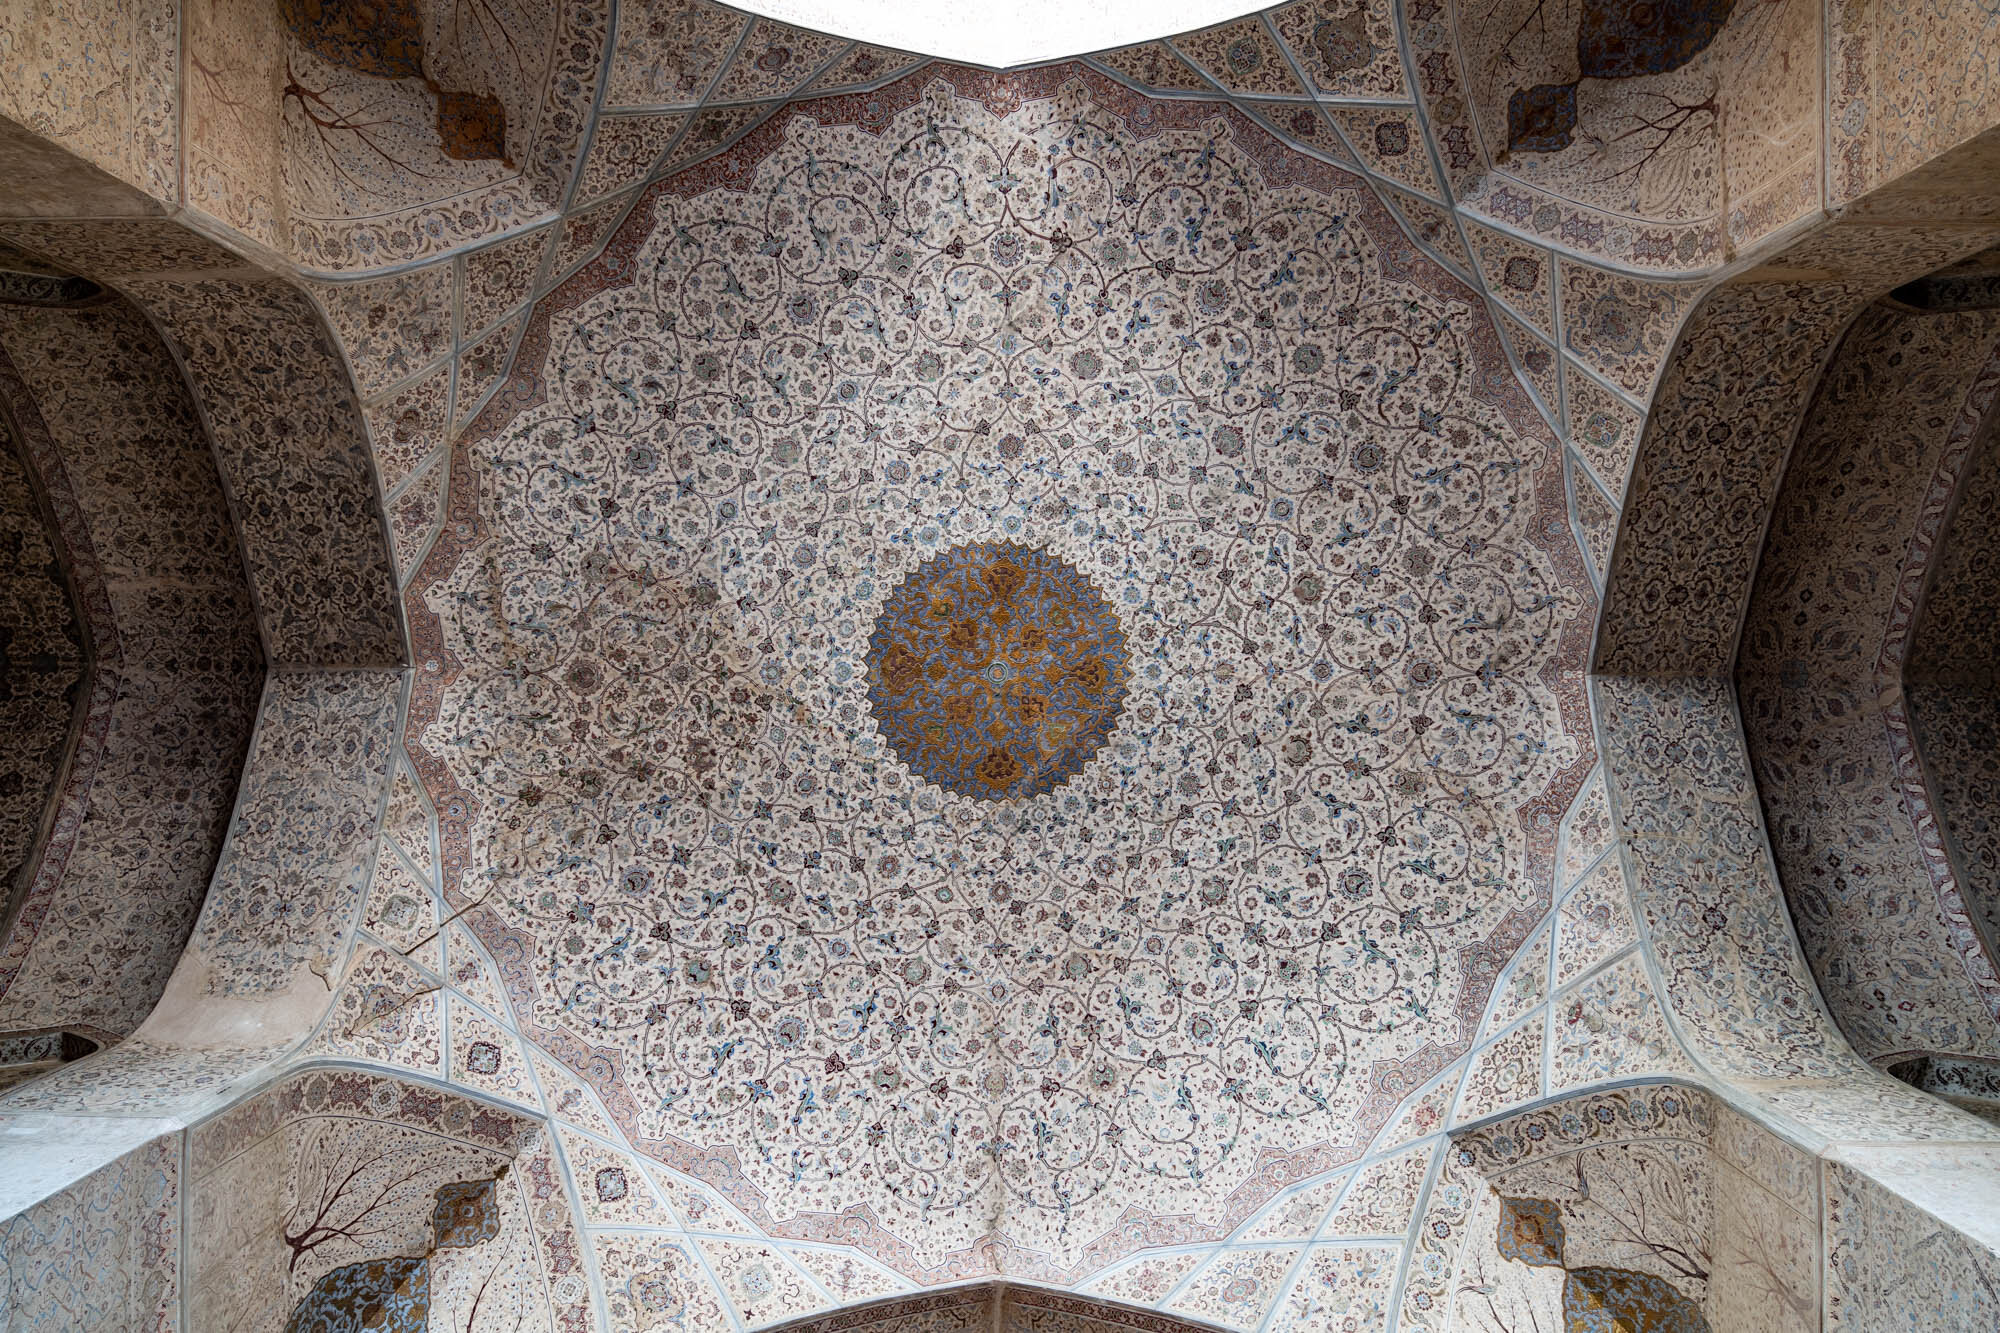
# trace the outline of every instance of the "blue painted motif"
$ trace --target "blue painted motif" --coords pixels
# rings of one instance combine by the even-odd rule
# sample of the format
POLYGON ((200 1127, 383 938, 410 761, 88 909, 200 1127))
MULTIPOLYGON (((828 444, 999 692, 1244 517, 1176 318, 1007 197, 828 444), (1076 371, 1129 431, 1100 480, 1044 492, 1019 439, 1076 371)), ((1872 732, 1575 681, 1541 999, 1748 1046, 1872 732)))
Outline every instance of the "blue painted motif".
POLYGON ((295 1309, 285 1329, 289 1333, 424 1333, 429 1318, 430 1268, 428 1257, 369 1259, 332 1270, 319 1280, 295 1309))
POLYGON ((1570 1270, 1563 1289, 1564 1333, 1710 1333, 1709 1323, 1696 1305, 1667 1281, 1654 1275, 1618 1268, 1592 1267, 1570 1270))
POLYGON ((501 1225, 495 1178, 446 1183, 434 1191, 432 1216, 433 1244, 424 1255, 370 1259, 339 1267, 322 1276, 293 1310, 285 1333, 423 1333, 428 1326, 432 1256, 438 1249, 467 1248, 498 1236, 501 1225))
POLYGON ((432 1221, 435 1249, 468 1248, 499 1234, 500 1218, 495 1196, 496 1182, 493 1178, 485 1180, 453 1182, 436 1190, 432 1221))
POLYGON ((1565 1230, 1556 1205, 1548 1200, 1503 1198, 1500 1225, 1496 1233, 1496 1248, 1500 1256, 1534 1266, 1562 1266, 1565 1246, 1565 1230))
POLYGON ((1558 85, 1541 85, 1513 91, 1508 102, 1508 132, 1509 148, 1516 151, 1555 152, 1569 145, 1576 121, 1576 82, 1558 85))
POLYGON ((1587 78, 1628 78, 1672 72, 1694 58, 1710 45, 1732 15, 1734 0, 1587 0, 1580 11, 1577 50, 1580 75, 1587 78))
POLYGON ((1550 1200, 1502 1196, 1494 1247, 1501 1257, 1528 1265, 1564 1268, 1562 1333, 1712 1333, 1701 1308, 1665 1279, 1639 1271, 1603 1266, 1567 1267, 1566 1234, 1559 1205, 1550 1200))

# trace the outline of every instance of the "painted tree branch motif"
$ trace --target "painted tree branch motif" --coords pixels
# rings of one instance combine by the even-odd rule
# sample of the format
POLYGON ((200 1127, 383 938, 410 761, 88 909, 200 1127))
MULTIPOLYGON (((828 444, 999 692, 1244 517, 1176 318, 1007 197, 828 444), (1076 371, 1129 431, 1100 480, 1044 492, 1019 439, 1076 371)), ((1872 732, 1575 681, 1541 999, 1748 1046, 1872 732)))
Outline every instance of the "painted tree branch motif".
MULTIPOLYGON (((1569 146, 1577 126, 1577 89, 1589 79, 1626 79, 1676 71, 1707 49, 1734 11, 1735 0, 1585 0, 1578 12, 1575 42, 1576 74, 1571 80, 1516 89, 1508 98, 1508 151, 1553 152, 1569 146)), ((1532 21, 1546 34, 1546 0, 1539 1, 1502 47, 1508 53, 1532 21)))
MULTIPOLYGON (((424 16, 417 0, 280 0, 280 13, 288 29, 304 47, 332 67, 385 81, 417 80, 434 101, 436 138, 446 156, 462 160, 496 159, 511 169, 514 165, 506 146, 506 113, 498 97, 488 92, 446 84, 432 74, 424 37, 424 16)), ((363 119, 371 113, 363 109, 338 110, 328 101, 328 89, 303 87, 292 63, 288 62, 286 99, 295 102, 321 134, 358 134, 362 143, 389 164, 410 171, 410 164, 387 153, 369 131, 380 131, 389 121, 363 119)), ((525 62, 515 41, 488 0, 455 0, 448 25, 451 40, 500 41, 515 65, 525 73, 525 62)))
MULTIPOLYGON (((1727 83, 1740 105, 1745 79, 1725 78, 1727 70, 1760 70, 1758 88, 1785 75, 1761 73, 1767 63, 1789 70, 1791 53, 1780 48, 1791 0, 1494 0, 1463 19, 1476 68, 1488 82, 1496 165, 1610 207, 1664 217, 1696 214, 1721 199, 1723 140, 1733 115, 1722 91, 1727 83)), ((1748 122, 1783 121, 1762 105, 1747 112, 1748 122)))
POLYGON ((317 1181, 311 1200, 301 1198, 288 1215, 282 1237, 291 1254, 287 1272, 296 1272, 301 1262, 324 1245, 340 1240, 363 1247, 384 1234, 405 1191, 421 1177, 427 1165, 421 1159, 398 1170, 390 1147, 366 1154, 342 1141, 335 1125, 317 1125, 301 1151, 297 1168, 300 1179, 317 1181))
POLYGON ((246 136, 252 131, 246 117, 251 113, 247 100, 232 93, 230 79, 231 71, 212 65, 203 59, 199 51, 190 50, 187 58, 192 79, 207 101, 222 109, 238 136, 246 136))
POLYGON ((1458 1325, 1484 1333, 1708 1333, 1714 1211, 1706 1148, 1678 1140, 1586 1148, 1524 1165, 1491 1179, 1469 1227, 1468 1248, 1452 1294, 1458 1325))
POLYGON ((283 59, 275 86, 285 177, 295 214, 306 217, 372 216, 448 198, 498 183, 515 170, 535 112, 539 80, 532 68, 533 24, 509 24, 508 17, 520 4, 494 0, 276 0, 283 59))
POLYGON ((1658 1159, 1633 1152, 1626 1158, 1630 1171, 1599 1172, 1595 1186, 1586 1174, 1584 1154, 1577 1154, 1574 1165, 1577 1196, 1568 1207, 1581 1213, 1588 1206, 1609 1224, 1609 1230, 1637 1252, 1652 1256, 1684 1278, 1705 1282, 1709 1277, 1710 1257, 1696 1246, 1695 1238, 1703 1232, 1692 1212, 1684 1181, 1658 1159))
POLYGON ((1803 1285, 1787 1278, 1780 1255, 1766 1232, 1752 1229, 1746 1234, 1756 1252, 1741 1251, 1729 1256, 1718 1256, 1717 1281, 1722 1280, 1725 1273, 1752 1299, 1766 1308, 1784 1311, 1788 1327, 1815 1328, 1821 1319, 1816 1294, 1810 1284, 1803 1285))
POLYGON ((357 194, 371 189, 365 165, 350 166, 344 159, 341 140, 390 169, 429 179, 429 175, 393 151, 395 131, 400 128, 398 120, 373 101, 343 111, 334 104, 331 86, 309 87, 300 79, 295 59, 287 61, 280 105, 296 107, 325 164, 342 183, 357 194))
MULTIPOLYGON (((1668 1280, 1647 1272, 1602 1265, 1572 1265, 1563 1214, 1576 1206, 1535 1198, 1502 1196, 1495 1245, 1499 1256, 1533 1267, 1553 1267, 1564 1271, 1561 1295, 1562 1333, 1590 1333, 1603 1328, 1625 1328, 1637 1333, 1709 1333, 1711 1327, 1698 1304, 1668 1280)), ((1678 1247, 1644 1239, 1643 1191, 1620 1200, 1619 1221, 1653 1253, 1674 1256, 1670 1266, 1688 1262, 1689 1256, 1678 1247)))
MULTIPOLYGON (((341 1264, 319 1277, 291 1313, 286 1333, 327 1333, 359 1327, 393 1333, 422 1333, 428 1327, 438 1277, 435 1262, 441 1251, 472 1248, 494 1239, 501 1231, 498 1191, 509 1170, 502 1162, 491 1177, 452 1181, 427 1190, 437 1164, 403 1141, 387 1142, 370 1152, 343 1141, 348 1123, 336 1121, 314 1127, 298 1159, 299 1179, 318 1182, 309 1197, 302 1197, 287 1216, 282 1237, 292 1252, 290 1272, 327 1245, 349 1251, 387 1249, 392 1252, 341 1264), (394 1252, 409 1247, 413 1216, 427 1193, 430 1200, 427 1221, 428 1244, 415 1254, 394 1252)), ((484 1295, 504 1270, 507 1256, 500 1254, 475 1290, 462 1325, 454 1312, 451 1327, 472 1330, 484 1295)))

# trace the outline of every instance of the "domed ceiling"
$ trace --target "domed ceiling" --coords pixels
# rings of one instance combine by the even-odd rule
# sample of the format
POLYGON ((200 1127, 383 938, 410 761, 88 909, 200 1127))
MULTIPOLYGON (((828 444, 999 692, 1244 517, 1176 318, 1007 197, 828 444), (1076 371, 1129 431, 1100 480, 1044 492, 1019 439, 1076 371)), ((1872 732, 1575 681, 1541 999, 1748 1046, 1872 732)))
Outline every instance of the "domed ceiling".
MULTIPOLYGON (((1746 1102, 1801 1143, 1991 1139, 1989 1128, 1871 1072, 1824 1014, 1772 875, 1728 673, 1791 432, 1846 318, 1896 282, 2000 240, 1988 225, 1827 227, 1792 261, 1736 270, 1955 140, 1966 112, 1891 132, 1896 37, 1798 0, 1733 7, 1297 2, 1122 48, 1007 70, 947 62, 693 0, 362 5, 198 0, 185 15, 182 100, 91 160, 231 232, 231 244, 122 250, 91 224, 8 226, 159 317, 217 440, 265 624, 305 604, 309 626, 279 636, 226 854, 165 1004, 112 1052, 9 1093, 3 1111, 66 1112, 143 1107, 177 1096, 185 1311, 193 1327, 382 1314, 412 1328, 764 1328, 899 1296, 883 1327, 983 1325, 1024 1302, 1032 1328, 1584 1328, 1579 1309, 1638 1327, 1814 1329, 1837 1302, 1931 1301, 1893 1262, 1929 1219, 1737 1113, 1746 1102), (385 596, 391 558, 409 640, 406 678, 385 596), (344 551, 323 579, 276 552, 344 551), (362 503, 365 439, 382 507, 362 503)), ((92 132, 0 82, 7 113, 84 142, 92 132)))
POLYGON ((479 517, 444 536, 412 586, 420 650, 448 661, 411 730, 445 819, 452 892, 501 922, 517 1016, 589 1075, 628 1134, 669 1164, 727 1163, 724 1181, 767 1227, 838 1229, 895 1267, 933 1279, 985 1271, 997 1242, 1008 1270, 1071 1281, 1132 1246, 1137 1224, 1211 1234, 1282 1180, 1359 1155, 1406 1090, 1469 1047, 1497 973, 1549 904, 1555 824, 1593 761, 1579 678, 1594 596, 1564 519, 1560 460, 1471 292, 1417 252, 1363 184, 1210 109, 1147 103, 1091 70, 1057 67, 1023 79, 944 70, 846 101, 807 103, 736 150, 737 188, 716 192, 699 170, 650 193, 595 262, 536 310, 510 385, 462 444, 479 517), (1019 667, 1033 693, 991 681, 1019 667))

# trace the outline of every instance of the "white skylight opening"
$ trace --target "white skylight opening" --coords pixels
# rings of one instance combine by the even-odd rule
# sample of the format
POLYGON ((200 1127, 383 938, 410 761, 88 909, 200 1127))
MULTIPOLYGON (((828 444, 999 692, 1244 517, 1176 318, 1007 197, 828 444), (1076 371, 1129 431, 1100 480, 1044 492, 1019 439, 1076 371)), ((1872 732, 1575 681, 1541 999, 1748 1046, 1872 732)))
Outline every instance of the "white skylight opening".
POLYGON ((951 0, 946 4, 921 0, 733 0, 737 7, 791 24, 861 41, 970 64, 999 67, 1038 63, 1146 41, 1216 24, 1258 10, 1243 0, 951 0))

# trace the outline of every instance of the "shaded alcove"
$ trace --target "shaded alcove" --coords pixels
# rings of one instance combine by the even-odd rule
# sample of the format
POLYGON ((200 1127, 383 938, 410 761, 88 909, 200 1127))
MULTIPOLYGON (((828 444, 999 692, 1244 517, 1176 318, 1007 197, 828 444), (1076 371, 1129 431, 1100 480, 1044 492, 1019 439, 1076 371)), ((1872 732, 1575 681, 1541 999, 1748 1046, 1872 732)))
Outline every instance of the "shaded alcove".
MULTIPOLYGON (((1956 487, 1915 623, 1905 681, 1914 740, 1953 873, 1958 879, 1972 924, 1992 956, 2000 957, 2000 666, 1995 665, 2000 646, 2000 437, 1989 423, 1972 450, 1956 487)), ((1978 267, 1959 266, 1924 285, 1951 309, 2000 310, 2000 254, 1989 252, 1973 261, 1978 267)))
POLYGON ((11 1064, 40 1073, 127 1036, 151 1010, 188 936, 219 855, 263 680, 262 650, 233 520, 200 417, 170 348, 137 308, 62 264, 0 242, 0 433, 6 436, 10 623, 5 627, 6 699, 8 909, 0 944, 0 1035, 22 1052, 11 1064), (53 584, 65 596, 59 633, 53 595, 29 598, 30 585, 53 584), (28 531, 17 499, 32 491, 41 531, 28 531))
POLYGON ((2000 506, 2000 469, 1991 428, 2000 382, 2000 303, 1986 287, 1991 251, 1911 281, 1860 313, 1835 350, 1802 422, 1776 501, 1747 613, 1736 674, 1744 725, 1791 919, 1831 1012, 1860 1053, 1881 1065, 1919 1069, 2000 1059, 1993 987, 2000 862, 1992 804, 2000 786, 1991 747, 1996 719, 1992 661, 2000 596, 1993 585, 1992 512, 2000 506))
POLYGON ((1892 1076, 1996 1124, 2000 1124, 2000 1062, 1925 1056, 1890 1066, 1887 1071, 1892 1076))
POLYGON ((0 412, 0 599, 5 605, 4 624, 0 624, 0 874, 5 876, 5 920, 13 919, 45 829, 45 814, 60 775, 87 669, 87 636, 70 586, 61 544, 4 412, 0 412))

